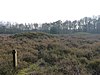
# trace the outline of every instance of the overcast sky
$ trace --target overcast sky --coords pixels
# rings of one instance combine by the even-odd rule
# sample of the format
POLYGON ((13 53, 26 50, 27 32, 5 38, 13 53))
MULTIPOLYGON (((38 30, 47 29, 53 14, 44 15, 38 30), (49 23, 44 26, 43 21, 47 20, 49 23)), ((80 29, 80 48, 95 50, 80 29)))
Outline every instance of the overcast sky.
POLYGON ((24 22, 28 23, 27 22, 37 23, 36 22, 38 23, 51 22, 59 20, 62 20, 63 21, 68 19, 69 20, 79 19, 84 17, 87 16, 100 15, 100 0, 0 0, 0 20, 6 21, 19 22, 19 23, 21 22, 25 23, 24 22))

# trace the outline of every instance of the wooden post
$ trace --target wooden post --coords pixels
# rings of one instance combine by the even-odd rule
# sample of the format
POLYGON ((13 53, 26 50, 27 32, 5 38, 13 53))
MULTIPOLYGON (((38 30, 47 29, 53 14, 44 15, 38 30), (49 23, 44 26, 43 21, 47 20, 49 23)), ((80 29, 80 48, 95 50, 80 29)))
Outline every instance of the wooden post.
POLYGON ((13 57, 13 67, 16 68, 17 66, 17 51, 15 50, 12 51, 13 57))

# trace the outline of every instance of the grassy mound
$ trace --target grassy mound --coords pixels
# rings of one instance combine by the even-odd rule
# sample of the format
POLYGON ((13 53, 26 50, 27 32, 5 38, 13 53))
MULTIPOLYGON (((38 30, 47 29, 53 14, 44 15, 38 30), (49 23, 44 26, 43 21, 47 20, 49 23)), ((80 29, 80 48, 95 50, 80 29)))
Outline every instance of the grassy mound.
POLYGON ((48 38, 52 38, 53 36, 49 34, 40 32, 36 33, 37 32, 28 32, 26 33, 15 34, 13 37, 14 38, 22 38, 20 37, 25 38, 33 39, 36 38, 41 39, 46 38, 44 39, 48 38))

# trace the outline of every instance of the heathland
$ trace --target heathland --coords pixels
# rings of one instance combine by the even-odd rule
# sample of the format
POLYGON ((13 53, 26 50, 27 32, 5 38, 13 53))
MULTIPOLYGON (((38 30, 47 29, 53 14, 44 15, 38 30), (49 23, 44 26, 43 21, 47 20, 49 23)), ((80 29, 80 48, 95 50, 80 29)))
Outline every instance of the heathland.
POLYGON ((59 35, 57 34, 58 35, 44 33, 34 32, 29 32, 25 33, 22 33, 10 35, 0 35, 0 75, 100 75, 100 34, 89 34, 83 33, 59 35), (12 50, 13 50, 16 49, 18 53, 18 66, 15 71, 13 68, 13 66, 12 59, 13 61, 12 54, 12 50))

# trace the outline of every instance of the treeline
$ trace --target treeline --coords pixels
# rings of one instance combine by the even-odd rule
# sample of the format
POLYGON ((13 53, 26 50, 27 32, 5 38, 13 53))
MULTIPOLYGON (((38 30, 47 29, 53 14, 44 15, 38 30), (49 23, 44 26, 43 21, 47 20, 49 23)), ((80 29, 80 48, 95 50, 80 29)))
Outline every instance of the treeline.
POLYGON ((1 20, 0 25, 0 33, 3 34, 1 33, 6 34, 10 34, 24 32, 28 32, 35 31, 39 32, 37 31, 41 32, 39 31, 53 34, 65 34, 78 32, 82 32, 95 33, 100 33, 100 16, 94 16, 92 17, 85 17, 79 20, 75 20, 73 21, 67 20, 63 22, 60 20, 50 23, 44 23, 40 25, 37 23, 30 23, 26 24, 26 23, 24 24, 20 23, 22 24, 15 23, 11 24, 10 22, 2 22, 1 20))

